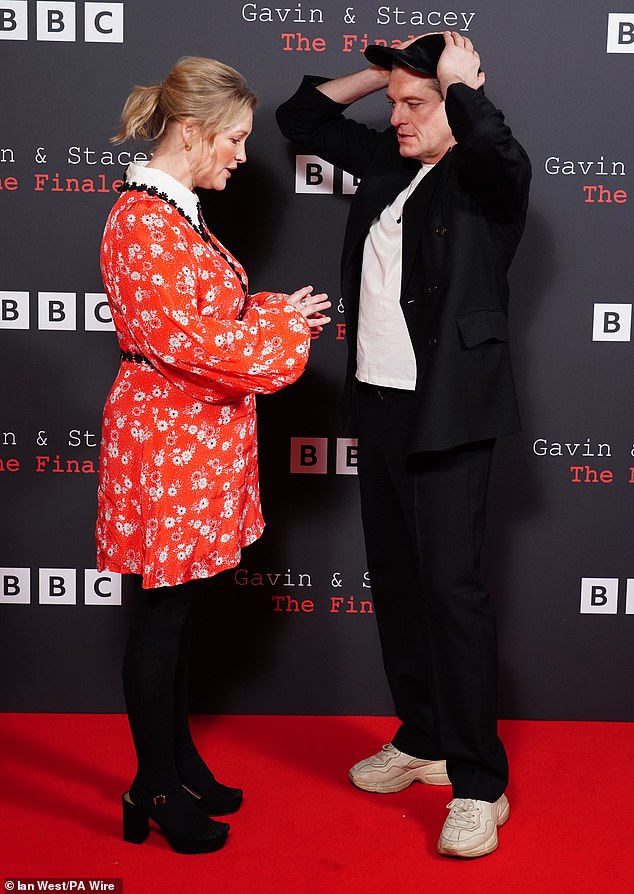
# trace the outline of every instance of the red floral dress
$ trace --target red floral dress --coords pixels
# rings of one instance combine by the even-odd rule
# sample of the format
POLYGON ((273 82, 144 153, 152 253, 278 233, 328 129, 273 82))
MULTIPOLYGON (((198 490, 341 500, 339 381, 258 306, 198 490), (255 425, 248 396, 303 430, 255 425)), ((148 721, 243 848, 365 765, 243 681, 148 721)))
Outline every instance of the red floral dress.
POLYGON ((152 588, 208 577, 240 563, 241 548, 255 541, 263 531, 258 482, 255 393, 271 393, 298 379, 308 359, 310 335, 306 321, 280 294, 262 293, 246 297, 246 273, 209 232, 199 217, 197 196, 162 171, 131 165, 127 173, 126 189, 115 205, 106 223, 101 252, 102 275, 121 350, 137 357, 123 361, 104 408, 96 532, 98 569, 143 575, 143 587, 152 588))

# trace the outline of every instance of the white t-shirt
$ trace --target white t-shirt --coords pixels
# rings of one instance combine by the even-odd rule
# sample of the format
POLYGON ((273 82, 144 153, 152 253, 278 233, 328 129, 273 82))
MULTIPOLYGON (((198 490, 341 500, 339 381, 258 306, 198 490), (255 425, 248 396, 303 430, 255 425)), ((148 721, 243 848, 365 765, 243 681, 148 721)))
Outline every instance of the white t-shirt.
POLYGON ((421 169, 410 183, 371 225, 365 241, 362 267, 357 345, 357 377, 360 381, 380 386, 414 391, 416 383, 416 358, 400 304, 402 265, 402 216, 405 203, 424 177, 435 165, 421 165, 421 169))

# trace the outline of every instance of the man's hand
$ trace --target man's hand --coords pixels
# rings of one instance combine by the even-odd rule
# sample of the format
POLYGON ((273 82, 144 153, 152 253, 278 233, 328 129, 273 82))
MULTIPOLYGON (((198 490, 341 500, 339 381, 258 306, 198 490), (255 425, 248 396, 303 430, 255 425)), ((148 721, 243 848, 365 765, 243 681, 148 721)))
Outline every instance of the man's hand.
POLYGON ((472 88, 477 89, 485 84, 485 75, 480 70, 480 58, 469 39, 456 32, 442 32, 445 39, 445 48, 440 57, 437 68, 437 76, 444 96, 448 88, 452 83, 463 83, 472 88))

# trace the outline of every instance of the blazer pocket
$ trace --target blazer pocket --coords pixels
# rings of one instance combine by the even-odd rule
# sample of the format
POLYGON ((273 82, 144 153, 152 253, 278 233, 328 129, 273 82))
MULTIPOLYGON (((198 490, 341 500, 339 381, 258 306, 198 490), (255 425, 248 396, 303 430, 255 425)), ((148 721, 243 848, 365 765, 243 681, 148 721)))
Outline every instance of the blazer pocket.
POLYGON ((508 322, 506 316, 502 311, 488 310, 480 310, 458 317, 456 321, 462 343, 467 350, 487 342, 508 342, 509 335, 508 330, 508 322))

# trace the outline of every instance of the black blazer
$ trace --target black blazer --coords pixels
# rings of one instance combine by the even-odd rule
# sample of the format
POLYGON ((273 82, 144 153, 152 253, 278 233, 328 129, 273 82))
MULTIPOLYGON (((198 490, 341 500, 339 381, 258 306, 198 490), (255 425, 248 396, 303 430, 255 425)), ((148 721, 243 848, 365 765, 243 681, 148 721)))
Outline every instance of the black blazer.
MULTIPOLYGON (((508 283, 506 274, 524 228, 531 172, 529 158, 484 93, 456 83, 448 89, 445 105, 448 120, 457 143, 422 181, 404 205, 401 304, 417 360, 416 410, 411 420, 410 452, 441 450, 518 431, 520 423, 508 343, 508 283)), ((419 161, 401 158, 394 128, 379 132, 343 116, 345 108, 315 88, 327 79, 305 77, 298 91, 276 111, 281 133, 310 152, 362 179, 352 202, 342 252, 341 285, 349 350, 346 401, 348 406, 356 368, 356 348, 360 279, 364 240, 374 218, 405 188, 419 169, 419 161)))

